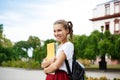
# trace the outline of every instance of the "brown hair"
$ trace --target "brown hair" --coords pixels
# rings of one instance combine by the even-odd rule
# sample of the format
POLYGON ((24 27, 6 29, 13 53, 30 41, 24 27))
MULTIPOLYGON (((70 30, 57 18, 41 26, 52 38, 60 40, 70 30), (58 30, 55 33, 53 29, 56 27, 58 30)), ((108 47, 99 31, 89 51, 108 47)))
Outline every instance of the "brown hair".
POLYGON ((73 25, 71 21, 59 20, 57 20, 54 24, 54 25, 57 24, 62 24, 65 29, 67 30, 68 28, 69 32, 68 34, 70 34, 70 41, 73 42, 73 25))

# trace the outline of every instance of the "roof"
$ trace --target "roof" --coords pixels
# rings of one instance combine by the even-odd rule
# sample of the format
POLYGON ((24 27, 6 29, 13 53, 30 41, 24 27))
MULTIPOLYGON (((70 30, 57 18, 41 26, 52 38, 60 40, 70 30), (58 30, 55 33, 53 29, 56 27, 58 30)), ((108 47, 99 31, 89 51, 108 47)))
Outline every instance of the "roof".
POLYGON ((120 0, 110 0, 110 1, 103 3, 96 5, 97 6, 103 5, 106 4, 110 4, 111 2, 115 2, 120 1, 120 0))

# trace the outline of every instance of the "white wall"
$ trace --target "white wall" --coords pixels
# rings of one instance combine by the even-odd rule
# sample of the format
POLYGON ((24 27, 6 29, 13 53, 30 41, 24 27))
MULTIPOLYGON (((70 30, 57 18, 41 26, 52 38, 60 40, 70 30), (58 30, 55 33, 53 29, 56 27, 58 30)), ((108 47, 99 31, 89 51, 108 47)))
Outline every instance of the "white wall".
POLYGON ((106 6, 102 5, 98 5, 96 11, 97 9, 95 17, 100 17, 105 15, 105 8, 104 7, 106 6))
POLYGON ((110 22, 109 27, 111 33, 113 34, 114 32, 114 19, 107 19, 105 20, 97 21, 93 22, 93 30, 99 30, 101 33, 101 26, 104 26, 104 32, 105 30, 105 22, 110 22))
MULTIPOLYGON (((101 20, 97 21, 93 21, 93 30, 99 30, 101 33, 101 27, 102 25, 105 26, 105 22, 110 22, 109 25, 109 29, 112 34, 114 33, 114 19, 116 18, 113 18, 109 19, 101 20)), ((105 16, 105 4, 100 4, 96 6, 97 7, 93 9, 93 18, 95 18, 105 16)), ((114 14, 114 2, 112 1, 108 3, 110 3, 110 15, 114 14)), ((120 17, 117 17, 117 19, 120 19, 120 17)), ((104 28, 104 30, 105 30, 105 29, 104 28)))

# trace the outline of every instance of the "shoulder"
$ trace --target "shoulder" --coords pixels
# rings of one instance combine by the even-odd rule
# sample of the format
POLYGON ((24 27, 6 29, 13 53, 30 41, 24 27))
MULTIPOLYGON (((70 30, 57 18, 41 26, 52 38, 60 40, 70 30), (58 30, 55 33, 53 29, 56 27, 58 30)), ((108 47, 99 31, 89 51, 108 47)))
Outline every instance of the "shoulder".
POLYGON ((73 43, 71 42, 67 42, 63 45, 69 46, 73 46, 73 43))
POLYGON ((74 51, 74 47, 72 42, 66 42, 63 47, 62 50, 63 50, 65 54, 67 59, 72 59, 72 58, 74 51))
POLYGON ((74 46, 72 42, 66 42, 63 47, 64 47, 71 48, 69 47, 74 48, 74 46))

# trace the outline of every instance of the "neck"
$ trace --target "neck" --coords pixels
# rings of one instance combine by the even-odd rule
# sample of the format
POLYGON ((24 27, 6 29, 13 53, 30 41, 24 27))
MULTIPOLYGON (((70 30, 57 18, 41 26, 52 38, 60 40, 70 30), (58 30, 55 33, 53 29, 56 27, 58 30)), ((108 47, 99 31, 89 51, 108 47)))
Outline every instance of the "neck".
POLYGON ((62 44, 66 43, 68 40, 64 40, 60 43, 62 44))

